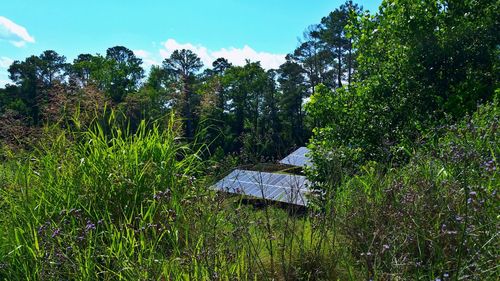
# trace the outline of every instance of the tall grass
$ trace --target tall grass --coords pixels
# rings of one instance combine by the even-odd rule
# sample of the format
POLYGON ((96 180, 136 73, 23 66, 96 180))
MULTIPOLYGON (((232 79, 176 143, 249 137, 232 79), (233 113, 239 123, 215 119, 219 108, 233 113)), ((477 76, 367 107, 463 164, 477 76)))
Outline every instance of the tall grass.
POLYGON ((2 186, 1 192, 2 232, 1 255, 3 267, 0 274, 6 276, 40 280, 49 278, 90 279, 98 277, 105 279, 138 276, 148 277, 164 271, 167 264, 153 262, 169 252, 181 252, 186 240, 185 205, 197 195, 193 177, 199 169, 200 162, 195 151, 179 143, 173 130, 174 124, 172 119, 165 130, 160 132, 158 125, 142 123, 133 135, 112 125, 107 133, 97 122, 89 130, 82 132, 60 131, 51 141, 43 142, 35 152, 8 161, 2 165, 0 175, 2 186), (164 248, 166 252, 156 252, 160 248, 164 248))
POLYGON ((314 230, 306 217, 295 216, 267 204, 262 210, 242 204, 238 197, 232 198, 210 191, 211 177, 212 163, 200 159, 204 146, 187 145, 177 136, 175 120, 170 118, 165 125, 143 122, 131 133, 113 113, 105 118, 97 119, 85 129, 74 119, 70 130, 53 127, 46 130, 49 137, 40 141, 34 151, 12 154, 4 150, 4 160, 0 167, 0 279, 15 280, 252 280, 288 279, 301 277, 308 279, 318 276, 328 276, 328 263, 320 270, 314 266, 306 268, 315 244, 305 241, 315 237, 314 230))
MULTIPOLYGON (((202 159, 204 146, 184 143, 177 135, 175 119, 169 118, 165 122, 142 123, 131 132, 113 113, 84 127, 76 120, 66 129, 50 128, 33 151, 13 153, 4 148, 0 168, 0 279, 4 280, 438 280, 498 280, 498 228, 498 110, 496 105, 483 106, 473 117, 446 128, 437 140, 416 148, 408 165, 393 168, 371 162, 358 167, 355 175, 345 172, 356 165, 344 160, 319 162, 327 180, 322 186, 324 199, 304 213, 278 207, 266 202, 257 206, 244 204, 240 197, 214 193, 209 187, 220 172, 217 168, 235 160, 218 163, 202 159)), ((334 158, 343 151, 332 151, 334 158)))

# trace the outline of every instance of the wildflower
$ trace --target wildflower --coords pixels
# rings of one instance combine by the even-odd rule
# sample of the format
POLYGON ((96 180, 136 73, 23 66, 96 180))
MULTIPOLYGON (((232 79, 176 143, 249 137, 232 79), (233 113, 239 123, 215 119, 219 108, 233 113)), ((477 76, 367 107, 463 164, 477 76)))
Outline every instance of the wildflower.
POLYGON ((169 189, 168 189, 164 191, 160 191, 158 192, 153 196, 154 200, 161 200, 161 199, 170 197, 171 193, 169 189))
POLYGON ((94 230, 96 229, 95 223, 94 225, 91 221, 87 221, 87 224, 85 228, 87 230, 85 231, 94 230))
POLYGON ((45 226, 46 225, 41 225, 38 229, 38 234, 41 235, 43 233, 45 226))
POLYGON ((443 276, 444 278, 448 278, 449 276, 449 274, 448 273, 444 273, 443 276))
POLYGON ((383 249, 387 250, 391 247, 389 245, 385 244, 383 245, 383 249))
POLYGON ((496 166, 493 160, 489 160, 489 161, 484 162, 482 165, 483 168, 488 172, 492 172, 496 171, 496 166))
POLYGON ((80 218, 81 214, 81 210, 80 209, 76 209, 72 208, 74 209, 70 209, 69 214, 74 214, 72 215, 76 218, 80 218))
POLYGON ((54 237, 59 236, 60 232, 60 230, 58 227, 57 230, 56 228, 52 234, 52 238, 56 238, 54 237))

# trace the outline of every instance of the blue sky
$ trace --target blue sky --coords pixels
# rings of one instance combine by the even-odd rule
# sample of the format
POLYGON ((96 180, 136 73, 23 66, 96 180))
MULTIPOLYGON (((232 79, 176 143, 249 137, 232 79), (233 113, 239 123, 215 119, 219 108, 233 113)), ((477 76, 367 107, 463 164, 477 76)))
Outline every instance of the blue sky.
MULTIPOLYGON (((319 23, 321 18, 342 4, 344 0, 315 0, 311 1, 285 0, 219 0, 215 1, 187 0, 180 1, 98 0, 75 1, 49 0, 24 0, 8 1, 1 3, 0 16, 0 87, 8 81, 7 67, 14 60, 22 60, 31 55, 38 55, 45 50, 51 49, 67 57, 70 62, 80 53, 104 54, 108 47, 122 45, 131 49, 144 60, 144 66, 159 63, 175 49, 186 48, 195 51, 207 65, 214 58, 225 56, 233 63, 240 64, 247 58, 262 61, 263 66, 267 68, 275 67, 281 63, 285 54, 291 52, 297 45, 298 39, 308 25, 319 23)), ((381 0, 361 0, 357 2, 370 11, 376 11, 381 0)))

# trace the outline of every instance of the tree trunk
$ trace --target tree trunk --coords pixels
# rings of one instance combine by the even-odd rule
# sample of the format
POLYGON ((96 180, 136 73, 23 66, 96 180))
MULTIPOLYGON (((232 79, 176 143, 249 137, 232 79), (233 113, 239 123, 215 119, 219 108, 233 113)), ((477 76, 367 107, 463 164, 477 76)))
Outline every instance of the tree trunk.
POLYGON ((189 89, 188 78, 187 76, 183 76, 182 78, 183 82, 183 92, 185 105, 184 106, 184 115, 186 127, 185 129, 185 133, 186 137, 190 139, 192 136, 192 117, 190 96, 189 89))
POLYGON ((342 77, 342 58, 341 47, 339 46, 337 47, 338 57, 338 86, 339 88, 342 87, 342 81, 341 83, 342 77))
POLYGON ((349 38, 349 49, 348 66, 348 84, 350 87, 351 83, 352 65, 352 40, 353 39, 349 38))

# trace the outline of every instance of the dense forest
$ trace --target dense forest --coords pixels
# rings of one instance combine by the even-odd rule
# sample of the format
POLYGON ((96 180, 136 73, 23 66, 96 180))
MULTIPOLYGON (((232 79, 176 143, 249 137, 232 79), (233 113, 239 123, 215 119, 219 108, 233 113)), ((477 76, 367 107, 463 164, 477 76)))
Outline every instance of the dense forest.
POLYGON ((222 57, 205 66, 195 52, 184 49, 175 51, 159 65, 144 69, 142 60, 125 46, 110 47, 105 54, 81 54, 71 62, 52 49, 11 64, 8 70, 11 83, 0 89, 0 278, 7 280, 403 280, 499 280, 498 191, 500 72, 500 3, 495 0, 384 0, 376 13, 370 13, 350 0, 305 29, 297 48, 291 51, 278 69, 265 70, 259 62, 248 61, 244 66, 234 66, 222 57), (210 186, 236 166, 272 163, 300 145, 310 147, 313 164, 303 172, 313 184, 309 207, 304 212, 269 204, 260 205, 244 204, 239 197, 214 192, 210 186))

